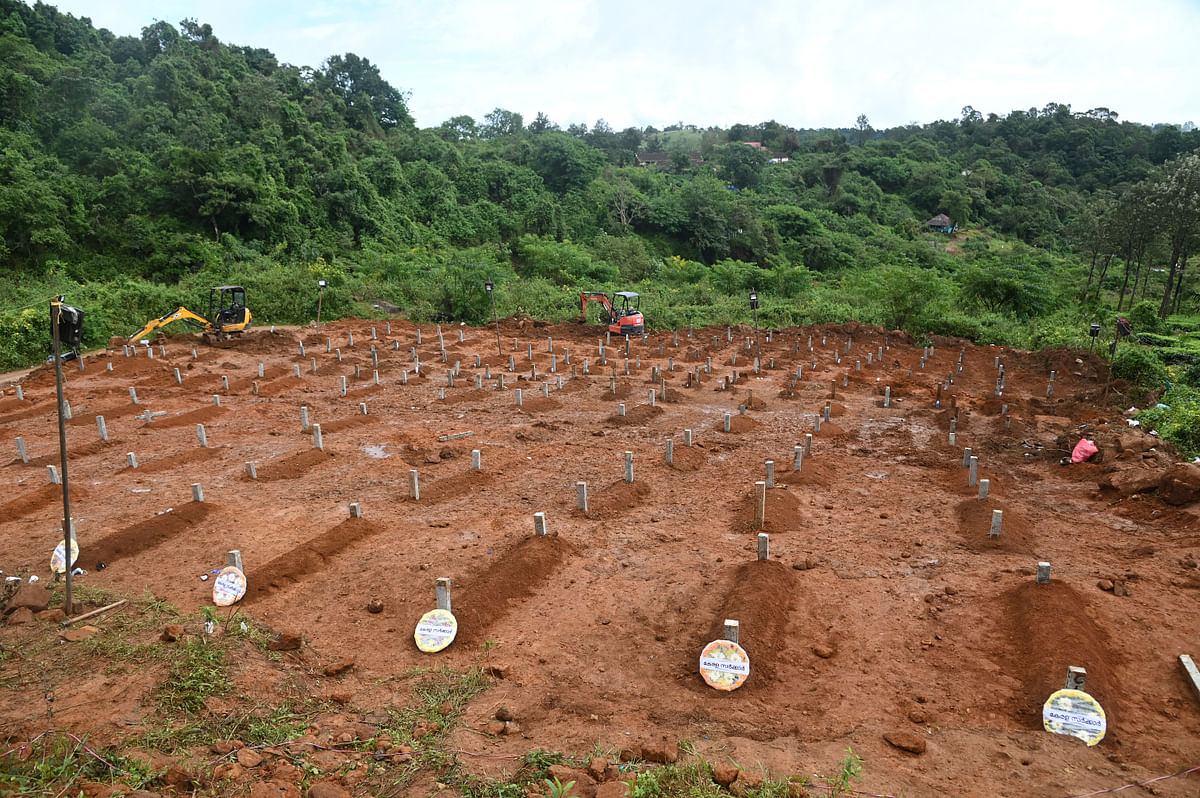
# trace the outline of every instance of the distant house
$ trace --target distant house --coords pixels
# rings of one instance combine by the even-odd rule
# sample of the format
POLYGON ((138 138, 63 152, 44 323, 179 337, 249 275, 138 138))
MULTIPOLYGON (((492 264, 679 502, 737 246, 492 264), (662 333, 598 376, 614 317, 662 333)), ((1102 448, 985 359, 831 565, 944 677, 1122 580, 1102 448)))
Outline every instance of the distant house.
POLYGON ((948 233, 952 233, 957 229, 957 225, 945 214, 939 214, 926 221, 926 226, 936 232, 948 233))
POLYGON ((741 142, 745 145, 768 153, 768 163, 772 164, 785 163, 789 161, 789 156, 785 153, 771 152, 760 142, 753 141, 741 142))

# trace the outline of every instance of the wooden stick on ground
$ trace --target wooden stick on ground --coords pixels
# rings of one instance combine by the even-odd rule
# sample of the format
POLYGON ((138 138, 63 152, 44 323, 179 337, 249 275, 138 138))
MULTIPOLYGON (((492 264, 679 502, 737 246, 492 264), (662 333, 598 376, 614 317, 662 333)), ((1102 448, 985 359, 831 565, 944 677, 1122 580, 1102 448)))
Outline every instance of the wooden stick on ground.
POLYGON ((61 627, 66 627, 76 622, 83 620, 88 619, 115 608, 126 603, 126 598, 100 608, 66 620, 61 623, 61 627))

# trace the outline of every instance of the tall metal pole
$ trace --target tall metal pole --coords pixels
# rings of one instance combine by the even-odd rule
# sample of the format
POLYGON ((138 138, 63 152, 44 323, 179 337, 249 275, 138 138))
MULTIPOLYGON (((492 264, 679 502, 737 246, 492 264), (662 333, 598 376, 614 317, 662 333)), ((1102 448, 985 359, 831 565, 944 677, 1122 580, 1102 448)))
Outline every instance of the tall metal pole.
POLYGON ((62 297, 51 301, 51 327, 56 380, 60 458, 60 466, 63 502, 63 518, 62 522, 65 560, 65 597, 64 612, 69 616, 73 614, 73 574, 72 543, 74 539, 71 521, 64 402, 64 381, 61 360, 60 323, 62 297))
POLYGON ((485 289, 491 298, 496 329, 497 349, 499 354, 503 354, 500 333, 500 329, 494 291, 494 284, 491 280, 485 283, 485 289))
POLYGON ((323 295, 324 285, 324 281, 319 281, 319 289, 318 308, 316 322, 317 327, 319 330, 322 308, 323 295))

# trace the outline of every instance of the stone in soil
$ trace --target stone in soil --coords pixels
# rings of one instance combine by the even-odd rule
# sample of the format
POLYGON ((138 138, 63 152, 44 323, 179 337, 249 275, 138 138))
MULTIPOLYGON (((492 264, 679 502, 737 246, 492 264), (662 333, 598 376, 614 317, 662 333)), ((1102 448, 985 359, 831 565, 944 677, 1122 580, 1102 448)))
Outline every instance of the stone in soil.
POLYGON ((66 614, 61 608, 42 610, 36 614, 37 619, 41 621, 53 623, 60 623, 68 618, 66 614))
POLYGON ((302 637, 297 634, 285 632, 280 632, 274 639, 269 642, 268 649, 275 651, 282 651, 295 650, 300 648, 302 644, 302 637))
POLYGON ((184 633, 184 627, 180 624, 168 624, 163 627, 160 638, 164 642, 174 642, 180 639, 184 633))
POLYGON ((255 750, 247 748, 243 748, 237 752, 237 760, 240 765, 248 768, 252 768, 256 767, 262 763, 263 757, 255 750))
POLYGON ((21 607, 12 612, 6 621, 7 625, 12 626, 26 625, 32 623, 34 619, 33 611, 26 607, 21 607))
POLYGON ((307 793, 307 798, 350 798, 350 793, 338 783, 330 781, 319 781, 310 786, 307 793))
POLYGON ((888 743, 894 747, 907 752, 918 755, 922 754, 926 751, 927 745, 924 738, 914 733, 899 731, 884 734, 884 738, 888 743))
POLYGON ((712 767, 713 781, 722 787, 728 787, 737 777, 740 769, 734 765, 726 763, 718 763, 712 767))
POLYGON ((61 633, 59 637, 68 642, 78 642, 89 639, 101 631, 97 627, 90 625, 83 626, 70 628, 61 633))
POLYGON ((337 676, 349 670, 354 667, 355 663, 354 659, 346 659, 330 665, 326 666, 324 670, 324 674, 329 677, 337 676))
POLYGON ((676 762, 679 754, 677 741, 663 737, 656 740, 646 741, 641 744, 641 758, 649 762, 667 764, 676 762))
POLYGON ((25 607, 33 612, 39 612, 47 609, 51 597, 49 591, 39 583, 22 582, 10 599, 6 608, 7 613, 25 607))

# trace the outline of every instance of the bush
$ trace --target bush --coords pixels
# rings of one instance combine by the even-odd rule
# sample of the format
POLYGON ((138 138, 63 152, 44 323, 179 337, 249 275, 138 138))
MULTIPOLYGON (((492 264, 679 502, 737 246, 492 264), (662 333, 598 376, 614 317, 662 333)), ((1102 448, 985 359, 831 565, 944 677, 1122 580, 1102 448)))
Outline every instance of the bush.
POLYGON ((1158 308, 1155 302, 1146 300, 1139 303, 1131 309, 1126 317, 1133 326, 1135 334, 1144 332, 1153 333, 1159 332, 1163 322, 1158 318, 1158 308))
POLYGON ((1112 375, 1114 379, 1121 379, 1131 384, 1154 392, 1164 387, 1167 381, 1167 374, 1165 366, 1152 350, 1126 344, 1119 348, 1112 364, 1112 375))
POLYGON ((1173 444, 1188 457, 1200 456, 1200 391, 1184 386, 1173 386, 1159 401, 1168 407, 1148 409, 1137 414, 1137 418, 1145 428, 1156 430, 1161 438, 1173 444))

